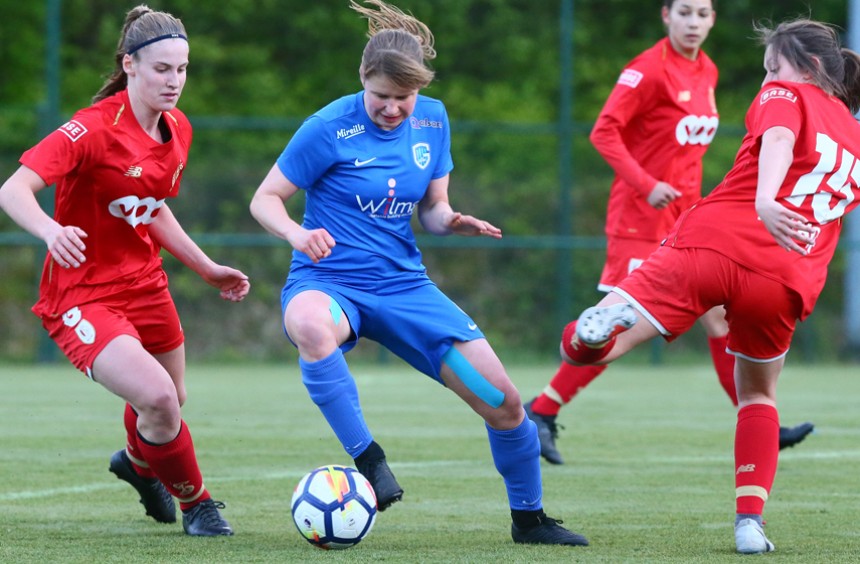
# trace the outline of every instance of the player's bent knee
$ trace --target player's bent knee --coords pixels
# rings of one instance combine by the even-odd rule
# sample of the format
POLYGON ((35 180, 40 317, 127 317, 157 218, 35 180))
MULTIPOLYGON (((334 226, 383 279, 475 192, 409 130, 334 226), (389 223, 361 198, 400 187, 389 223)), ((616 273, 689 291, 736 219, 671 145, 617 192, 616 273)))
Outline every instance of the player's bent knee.
POLYGON ((142 410, 158 414, 163 417, 171 417, 178 416, 180 409, 178 397, 175 390, 164 390, 160 393, 156 393, 148 394, 143 400, 143 404, 138 406, 142 410))

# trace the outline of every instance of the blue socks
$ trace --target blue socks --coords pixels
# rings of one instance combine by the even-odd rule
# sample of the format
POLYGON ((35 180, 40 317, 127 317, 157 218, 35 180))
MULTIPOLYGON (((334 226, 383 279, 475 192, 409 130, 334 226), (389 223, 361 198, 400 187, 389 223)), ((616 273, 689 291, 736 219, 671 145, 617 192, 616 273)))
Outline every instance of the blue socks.
POLYGON ((319 408, 345 450, 352 458, 356 458, 370 445, 373 440, 362 414, 356 385, 340 349, 336 349, 331 355, 316 362, 307 362, 300 358, 299 363, 303 382, 312 400, 319 408))
POLYGON ((540 460, 540 448, 536 424, 526 416, 519 426, 510 430, 496 430, 487 425, 490 447, 496 468, 503 477, 511 510, 534 511, 542 509, 542 490, 540 460))
MULTIPOLYGON (((357 387, 340 349, 336 349, 330 356, 315 362, 307 362, 300 358, 299 363, 303 382, 312 400, 319 408, 345 450, 354 459, 363 453, 373 441, 360 407, 357 387)), ((511 509, 519 511, 538 511, 542 509, 542 491, 540 461, 540 448, 536 425, 526 416, 520 425, 511 430, 496 430, 487 425, 490 448, 496 469, 503 477, 511 509)))

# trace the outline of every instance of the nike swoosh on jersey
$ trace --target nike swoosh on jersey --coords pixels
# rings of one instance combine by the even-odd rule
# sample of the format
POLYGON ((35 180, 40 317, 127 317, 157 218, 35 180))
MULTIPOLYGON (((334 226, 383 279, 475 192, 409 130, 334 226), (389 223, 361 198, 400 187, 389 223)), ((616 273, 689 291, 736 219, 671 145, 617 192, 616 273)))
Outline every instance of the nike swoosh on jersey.
POLYGON ((356 167, 360 167, 364 165, 368 164, 376 160, 376 156, 367 160, 362 161, 357 158, 355 159, 354 164, 356 167))

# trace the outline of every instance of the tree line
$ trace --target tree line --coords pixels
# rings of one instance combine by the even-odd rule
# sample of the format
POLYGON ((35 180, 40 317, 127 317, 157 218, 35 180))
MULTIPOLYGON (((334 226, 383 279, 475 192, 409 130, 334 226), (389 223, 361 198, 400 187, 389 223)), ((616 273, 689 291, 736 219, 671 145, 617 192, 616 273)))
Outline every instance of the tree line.
MULTIPOLYGON (((603 255, 599 245, 611 172, 589 144, 586 135, 625 62, 664 35, 659 0, 574 0, 570 47, 574 141, 570 155, 559 155, 557 134, 563 76, 560 26, 562 0, 403 0, 397 4, 429 25, 435 36, 438 56, 432 63, 438 78, 423 93, 444 100, 452 122, 454 167, 450 195, 455 208, 495 222, 509 238, 571 235, 594 239, 596 244, 561 253, 551 246, 434 246, 425 247, 425 261, 435 281, 476 318, 499 349, 554 354, 558 331, 555 291, 559 261, 573 261, 573 302, 577 308, 592 303, 603 255), (559 233, 561 193, 569 190, 572 233, 559 233), (559 159, 569 158, 573 175, 570 186, 559 186, 559 159)), ((341 0, 225 0, 218 2, 167 0, 148 4, 183 19, 191 45, 187 84, 179 105, 195 126, 195 139, 180 197, 170 205, 190 233, 263 235, 246 210, 249 198, 302 119, 334 98, 360 90, 358 68, 368 26, 341 0)), ((278 357, 292 354, 279 331, 277 294, 289 264, 289 250, 275 242, 246 244, 238 236, 219 241, 215 256, 233 261, 253 276, 252 300, 238 307, 225 308, 194 276, 171 266, 171 276, 189 338, 189 355, 204 358, 278 357), (223 336, 235 338, 238 345, 224 346, 223 336)), ((717 22, 704 48, 721 70, 717 96, 722 125, 705 161, 705 191, 714 186, 728 168, 741 139, 743 116, 763 77, 762 50, 752 38, 752 22, 808 16, 846 28, 847 6, 845 0, 792 1, 724 0, 716 4, 717 22)), ((46 82, 46 21, 48 2, 0 1, 0 69, 0 171, 5 179, 17 166, 17 157, 40 138, 49 86, 46 82)), ((59 110, 53 128, 89 101, 112 68, 114 51, 126 11, 134 5, 107 0, 61 0, 59 110)), ((35 246, 0 246, 0 270, 4 275, 0 312, 9 321, 0 331, 0 358, 29 358, 36 347, 39 323, 27 310, 33 301, 43 247, 35 246)), ((823 326, 838 317, 841 300, 838 276, 832 276, 820 309, 823 326)), ((5 216, 0 217, 0 234, 19 231, 5 216)), ((810 348, 818 349, 835 339, 812 335, 810 348)))

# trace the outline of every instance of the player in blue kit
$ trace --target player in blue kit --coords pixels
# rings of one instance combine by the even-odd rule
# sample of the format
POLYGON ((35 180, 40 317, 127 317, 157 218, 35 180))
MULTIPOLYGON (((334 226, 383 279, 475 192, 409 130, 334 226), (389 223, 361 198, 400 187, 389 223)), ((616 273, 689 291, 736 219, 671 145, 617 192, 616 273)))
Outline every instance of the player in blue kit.
POLYGON ((453 211, 448 200, 448 179, 453 166, 450 150, 450 128, 443 103, 418 94, 435 76, 424 61, 435 57, 432 33, 421 21, 380 0, 368 0, 369 8, 351 1, 351 8, 369 20, 369 36, 359 71, 363 91, 338 99, 314 114, 300 127, 257 190, 250 205, 252 215, 269 232, 289 242, 294 249, 290 271, 282 292, 283 324, 288 337, 298 349, 303 383, 358 469, 374 486, 380 512, 401 499, 404 493, 387 464, 383 449, 375 442, 362 414, 357 389, 344 357, 361 336, 378 342, 420 371, 452 390, 485 420, 495 466, 504 479, 512 514, 512 536, 515 542, 533 544, 588 545, 587 539, 566 529, 543 512, 538 436, 535 424, 525 416, 519 393, 476 323, 428 279, 410 222, 415 212, 425 230, 433 234, 501 237, 501 230, 485 221, 453 211), (306 191, 305 213, 301 226, 290 217, 284 204, 300 190, 306 191))

